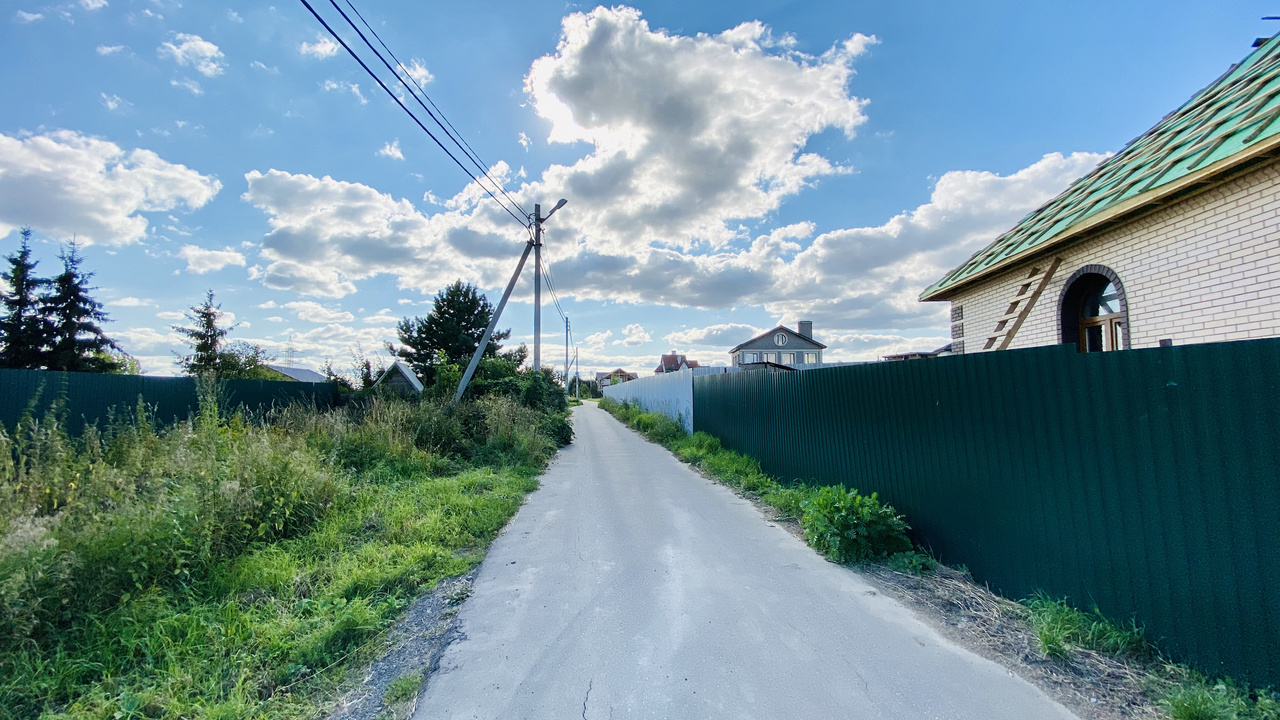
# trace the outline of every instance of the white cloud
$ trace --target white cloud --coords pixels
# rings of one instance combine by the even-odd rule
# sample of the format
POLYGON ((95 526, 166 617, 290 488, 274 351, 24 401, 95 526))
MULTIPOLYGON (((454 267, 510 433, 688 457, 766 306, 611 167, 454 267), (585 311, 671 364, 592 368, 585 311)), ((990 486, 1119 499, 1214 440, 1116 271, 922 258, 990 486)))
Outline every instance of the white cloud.
POLYGON ((528 151, 532 143, 528 135, 524 132, 520 132, 518 135, 518 143, 527 151, 528 151))
POLYGON ((227 19, 233 23, 242 24, 244 21, 243 17, 239 15, 236 11, 228 9, 227 14, 227 19))
POLYGON ((588 336, 583 339, 583 346, 588 349, 598 350, 603 348, 608 340, 613 336, 612 331, 606 331, 594 333, 588 336))
POLYGON ((97 10, 106 7, 108 4, 107 0, 80 0, 80 5, 87 10, 97 10))
POLYGON ((313 301, 295 301, 282 304, 284 307, 293 311, 298 319, 318 324, 350 322, 354 319, 354 315, 349 312, 327 308, 313 301))
POLYGON ((139 213, 173 210, 181 206, 194 210, 211 201, 221 189, 221 182, 180 164, 167 163, 152 151, 142 149, 126 150, 113 143, 64 129, 39 135, 8 136, 0 133, 0 238, 19 226, 29 225, 55 237, 77 237, 81 243, 127 244, 145 237, 149 221, 139 213))
POLYGON ((279 307, 273 300, 269 300, 265 302, 258 305, 257 307, 263 309, 273 309, 279 307))
POLYGON ((185 319, 184 313, 176 311, 162 311, 156 313, 156 317, 163 320, 178 321, 185 319))
POLYGON ((118 307, 150 307, 156 304, 153 300, 133 297, 124 297, 108 302, 106 305, 118 307))
POLYGON ((173 59, 180 67, 191 67, 207 78, 213 78, 223 73, 225 66, 225 56, 217 45, 193 34, 176 33, 172 41, 162 43, 157 50, 159 57, 173 59))
POLYGON ((614 345, 621 344, 625 346, 634 346, 653 341, 651 337, 641 325, 637 324, 630 324, 625 327, 622 339, 612 341, 614 345))
POLYGON ((393 142, 387 143, 375 154, 377 155, 403 161, 404 157, 397 138, 393 142))
POLYGON ((182 344, 183 336, 171 331, 165 332, 150 328, 144 327, 113 331, 112 337, 123 346, 126 352, 131 352, 135 349, 150 349, 159 346, 176 346, 182 344))
POLYGON ((706 347, 732 347, 760 334, 766 329, 740 323, 726 323, 697 328, 692 328, 673 332, 664 336, 664 340, 674 345, 706 347))
POLYGON ((126 100, 125 100, 117 95, 108 95, 104 92, 100 94, 101 96, 101 102, 108 110, 113 111, 123 106, 129 106, 133 104, 126 100))
POLYGON ((336 90, 342 92, 349 92, 356 97, 361 105, 367 104, 368 100, 364 96, 361 91, 358 84, 350 82, 327 79, 322 83, 322 89, 327 92, 336 90))
POLYGON ((243 254, 235 251, 228 247, 222 250, 209 250, 193 245, 185 245, 178 252, 179 257, 187 262, 187 272, 195 274, 203 274, 219 270, 231 265, 246 267, 246 259, 243 254))
POLYGON ((121 45, 99 45, 96 49, 97 54, 101 56, 108 56, 119 53, 125 50, 127 46, 121 45))
POLYGON ((299 52, 303 55, 321 59, 332 57, 339 51, 340 46, 328 37, 321 34, 317 34, 317 41, 313 43, 301 42, 298 48, 299 52))
POLYGON ((433 81, 434 77, 425 66, 422 60, 415 58, 410 61, 408 65, 400 65, 401 72, 420 86, 425 85, 433 81))
POLYGON ((41 13, 33 13, 17 10, 14 18, 14 22, 21 23, 32 23, 42 20, 45 16, 41 13))
POLYGON ((278 67, 272 66, 268 66, 263 62, 255 60, 250 63, 250 67, 271 74, 278 74, 279 72, 278 67))
POLYGON ((181 79, 183 80, 174 79, 170 81, 171 86, 185 89, 189 91, 194 95, 199 96, 203 94, 203 90, 198 81, 188 78, 181 79))
POLYGON ((367 324, 396 324, 400 321, 400 317, 392 314, 390 309, 386 308, 380 310, 374 315, 363 318, 363 322, 367 324))
POLYGON ((277 316, 271 316, 265 318, 266 321, 275 323, 279 323, 284 322, 284 318, 277 316))

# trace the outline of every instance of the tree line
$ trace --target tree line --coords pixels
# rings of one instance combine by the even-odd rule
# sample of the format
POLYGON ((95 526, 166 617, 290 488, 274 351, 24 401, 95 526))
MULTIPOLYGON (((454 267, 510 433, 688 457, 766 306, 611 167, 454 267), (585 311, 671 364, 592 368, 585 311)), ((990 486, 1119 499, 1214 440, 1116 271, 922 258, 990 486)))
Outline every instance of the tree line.
POLYGON ((68 243, 57 256, 62 263, 62 272, 53 277, 41 277, 36 272, 38 263, 33 259, 30 244, 31 230, 23 228, 20 249, 6 257, 8 269, 0 275, 8 289, 0 288, 0 367, 20 369, 42 369, 75 372, 115 373, 137 371, 137 365, 103 330, 100 324, 109 321, 102 305, 91 297, 89 281, 94 275, 81 270, 82 258, 75 242, 68 243))

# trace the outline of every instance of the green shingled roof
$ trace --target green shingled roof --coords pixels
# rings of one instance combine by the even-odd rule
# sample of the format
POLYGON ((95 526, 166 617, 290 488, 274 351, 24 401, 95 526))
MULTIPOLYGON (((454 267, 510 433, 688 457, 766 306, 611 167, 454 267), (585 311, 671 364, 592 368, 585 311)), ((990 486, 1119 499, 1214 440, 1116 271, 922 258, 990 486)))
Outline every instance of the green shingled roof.
POLYGON ((1154 201, 1189 185, 1189 180, 1204 181, 1238 165, 1234 160, 1244 160, 1275 144, 1266 142, 1280 137, 1280 35, 1276 35, 1150 130, 1049 202, 1027 216, 1020 223, 920 294, 922 300, 941 299, 946 291, 997 268, 1013 264, 1034 251, 1119 214, 1139 210, 1154 201))

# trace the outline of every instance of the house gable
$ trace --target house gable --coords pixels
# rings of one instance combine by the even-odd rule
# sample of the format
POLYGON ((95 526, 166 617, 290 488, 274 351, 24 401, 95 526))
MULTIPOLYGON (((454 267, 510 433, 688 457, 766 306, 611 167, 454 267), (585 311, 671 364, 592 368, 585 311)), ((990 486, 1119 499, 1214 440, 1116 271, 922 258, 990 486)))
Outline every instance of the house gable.
POLYGON ((728 353, 733 354, 741 350, 767 350, 808 351, 826 349, 825 345, 810 338, 805 337, 785 326, 778 326, 731 349, 728 353), (780 344, 776 337, 780 334, 786 337, 780 344))

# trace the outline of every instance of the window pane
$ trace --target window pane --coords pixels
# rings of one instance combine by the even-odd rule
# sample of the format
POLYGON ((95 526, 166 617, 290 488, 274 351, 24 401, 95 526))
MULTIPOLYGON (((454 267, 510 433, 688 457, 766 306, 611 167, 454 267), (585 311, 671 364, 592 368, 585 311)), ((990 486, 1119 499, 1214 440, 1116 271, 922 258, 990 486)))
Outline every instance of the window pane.
POLYGON ((1113 283, 1108 282, 1105 286, 1092 291, 1086 295, 1081 308, 1081 318, 1091 318, 1120 312, 1119 292, 1113 283))
POLYGON ((1100 352, 1104 350, 1103 341, 1103 326, 1099 325, 1093 325, 1082 328, 1082 332, 1085 346, 1085 352, 1100 352))

